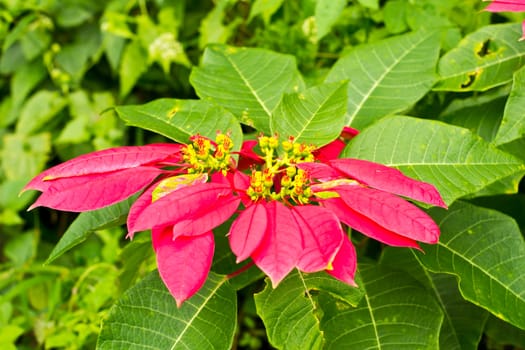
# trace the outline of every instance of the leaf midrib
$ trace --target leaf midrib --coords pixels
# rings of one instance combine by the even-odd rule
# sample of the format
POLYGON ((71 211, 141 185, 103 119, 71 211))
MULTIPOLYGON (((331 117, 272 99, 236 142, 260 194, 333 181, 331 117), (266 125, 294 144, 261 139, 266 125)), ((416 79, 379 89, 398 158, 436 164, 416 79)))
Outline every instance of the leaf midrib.
POLYGON ((223 284, 226 280, 227 279, 223 279, 211 290, 209 294, 201 305, 196 311, 191 319, 186 322, 186 325, 179 335, 175 340, 170 350, 174 350, 176 346, 177 345, 178 345, 182 338, 191 326, 193 322, 197 317, 203 310, 208 303, 211 298, 215 295, 217 291, 223 284))
POLYGON ((353 113, 350 116, 350 120, 353 120, 362 108, 364 104, 375 90, 377 87, 392 70, 396 66, 408 55, 413 52, 414 48, 416 47, 429 38, 434 33, 429 31, 426 35, 422 36, 421 39, 416 42, 407 49, 405 50, 403 55, 401 55, 398 59, 393 61, 391 65, 387 66, 384 72, 380 76, 372 85, 366 92, 367 93, 363 95, 361 100, 356 106, 353 113))

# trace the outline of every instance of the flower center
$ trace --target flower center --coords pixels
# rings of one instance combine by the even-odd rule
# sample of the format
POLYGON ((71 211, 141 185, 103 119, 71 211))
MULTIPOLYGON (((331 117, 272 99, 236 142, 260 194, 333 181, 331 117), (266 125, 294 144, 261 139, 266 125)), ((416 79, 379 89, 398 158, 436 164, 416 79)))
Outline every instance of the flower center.
POLYGON ((290 200, 298 204, 305 204, 309 203, 312 193, 310 186, 310 179, 305 171, 296 167, 296 164, 303 162, 311 162, 315 160, 312 152, 316 147, 295 143, 292 137, 285 141, 279 143, 277 136, 268 137, 263 135, 259 139, 259 145, 265 162, 262 170, 253 170, 250 179, 250 185, 247 191, 247 194, 253 202, 263 198, 268 199, 281 200, 288 204, 290 200), (279 157, 277 153, 280 145, 281 156, 279 157))
POLYGON ((229 169, 231 164, 231 158, 230 153, 233 147, 233 143, 230 137, 226 134, 218 133, 215 142, 213 142, 209 139, 200 135, 195 135, 189 139, 193 142, 182 149, 183 157, 184 161, 189 165, 188 173, 207 173, 215 171, 221 171, 224 176, 229 169))

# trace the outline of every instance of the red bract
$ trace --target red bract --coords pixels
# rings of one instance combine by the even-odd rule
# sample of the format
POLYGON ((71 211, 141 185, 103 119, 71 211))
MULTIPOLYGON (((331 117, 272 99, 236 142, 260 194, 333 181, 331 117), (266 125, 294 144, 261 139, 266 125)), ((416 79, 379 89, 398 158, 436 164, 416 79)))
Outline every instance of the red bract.
POLYGON ((228 236, 232 251, 240 262, 249 258, 269 277, 274 287, 294 268, 306 273, 324 271, 347 284, 355 286, 356 254, 354 247, 343 229, 342 223, 386 244, 418 248, 417 242, 436 243, 439 236, 439 228, 427 214, 401 197, 445 207, 438 192, 432 185, 406 177, 400 171, 372 162, 355 159, 337 159, 348 140, 358 134, 354 129, 346 128, 340 138, 321 148, 295 143, 292 137, 279 144, 277 137, 259 137, 258 141, 246 141, 238 155, 240 159, 237 167, 230 152, 233 146, 228 135, 219 134, 215 143, 199 135, 192 137, 190 145, 155 145, 139 147, 124 147, 97 152, 76 158, 46 171, 31 181, 26 188, 44 192, 32 207, 41 205, 65 210, 82 211, 95 209, 112 204, 144 189, 130 209, 127 225, 130 239, 138 231, 151 230, 160 276, 179 306, 201 288, 205 281, 211 266, 214 248, 213 230, 238 213, 231 226, 228 236), (250 168, 250 175, 240 172, 245 167, 250 168))
MULTIPOLYGON (((491 3, 483 10, 491 12, 521 12, 525 11, 525 0, 506 0, 502 1, 498 0, 483 0, 486 1, 491 1, 491 3)), ((523 34, 520 40, 525 40, 525 20, 522 23, 522 30, 523 34)))

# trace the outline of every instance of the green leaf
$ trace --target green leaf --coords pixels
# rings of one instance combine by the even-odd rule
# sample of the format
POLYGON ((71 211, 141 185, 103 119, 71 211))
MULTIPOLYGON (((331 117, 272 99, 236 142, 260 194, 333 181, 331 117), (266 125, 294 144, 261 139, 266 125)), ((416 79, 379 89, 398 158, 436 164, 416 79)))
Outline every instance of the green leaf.
POLYGON ((44 168, 49 156, 51 149, 51 136, 47 133, 42 133, 31 136, 26 136, 15 134, 8 134, 3 137, 3 148, 0 153, 1 159, 1 168, 5 176, 9 180, 18 181, 17 185, 19 186, 17 193, 23 188, 24 182, 28 181, 44 168))
POLYGON ((31 96, 26 102, 22 108, 16 127, 16 133, 27 135, 35 133, 39 131, 44 127, 67 105, 67 100, 55 91, 40 90, 31 96))
POLYGON ((294 270, 274 290, 268 281, 264 290, 254 296, 258 314, 262 319, 266 327, 269 340, 272 345, 280 349, 320 349, 324 341, 322 332, 319 326, 319 316, 316 311, 317 307, 316 301, 312 295, 313 291, 327 292, 339 300, 343 300, 356 306, 362 296, 362 290, 346 285, 323 272, 312 274, 304 274, 294 270))
POLYGON ((48 264, 75 246, 86 240, 94 231, 125 223, 128 212, 131 205, 137 197, 130 197, 128 199, 108 207, 102 208, 97 210, 80 213, 66 231, 60 240, 50 254, 45 263, 48 264))
POLYGON ((317 26, 317 40, 321 39, 330 32, 331 28, 342 14, 342 12, 346 6, 347 2, 346 0, 319 0, 316 2, 315 15, 315 22, 317 26))
POLYGON ((480 136, 488 142, 491 142, 495 136, 500 124, 502 112, 504 108, 506 97, 501 95, 491 98, 487 98, 490 96, 483 95, 460 100, 454 100, 440 116, 440 119, 448 123, 469 129, 480 136))
POLYGON ((359 3, 365 7, 367 7, 371 9, 376 10, 379 8, 379 1, 377 0, 358 0, 359 3))
POLYGON ((458 91, 483 91, 508 82, 512 79, 513 72, 522 66, 525 59, 525 52, 522 48, 523 44, 518 40, 521 35, 521 26, 517 24, 501 24, 483 27, 475 32, 468 35, 460 42, 458 46, 447 53, 440 59, 438 70, 440 78, 434 88, 435 90, 458 91))
POLYGON ((339 81, 343 79, 349 79, 347 123, 356 128, 360 129, 387 115, 407 109, 427 93, 433 85, 435 78, 435 68, 440 47, 439 32, 420 32, 402 35, 369 44, 356 47, 347 55, 339 59, 333 67, 328 76, 326 81, 339 81))
POLYGON ((497 132, 494 143, 498 145, 511 142, 525 136, 525 68, 522 68, 516 72, 513 77, 513 84, 504 112, 503 118, 499 129, 497 132))
POLYGON ((303 90, 304 84, 297 70, 294 57, 256 48, 239 48, 216 45, 212 45, 205 50, 200 68, 194 68, 189 79, 199 97, 212 101, 230 111, 238 118, 240 122, 254 127, 259 131, 270 134, 270 118, 283 93, 297 92, 303 90))
POLYGON ((236 149, 239 149, 242 142, 242 131, 239 124, 234 116, 229 112, 208 102, 201 100, 160 99, 141 105, 121 106, 114 108, 121 119, 122 119, 129 125, 135 126, 158 133, 178 142, 185 143, 189 141, 189 137, 198 133, 211 139, 215 139, 217 131, 225 132, 230 132, 236 149))
POLYGON ((272 134, 277 133, 283 137, 294 136, 297 142, 322 146, 337 138, 345 124, 345 115, 347 104, 347 82, 340 82, 336 83, 328 83, 308 89, 303 92, 291 94, 285 94, 272 115, 272 134))
POLYGON ((507 216, 496 211, 477 207, 466 203, 458 202, 447 211, 431 209, 430 214, 441 227, 441 236, 437 245, 424 245, 425 254, 418 253, 417 256, 427 269, 435 272, 455 274, 459 279, 459 286, 461 293, 465 299, 486 309, 498 317, 511 323, 520 328, 525 329, 525 276, 522 272, 525 268, 525 243, 516 222, 507 216))
POLYGON ((455 277, 447 274, 436 274, 429 271, 423 267, 421 263, 417 260, 412 250, 389 247, 383 251, 380 262, 382 266, 398 269, 406 272, 427 288, 428 292, 433 295, 441 307, 444 317, 443 323, 440 333, 440 349, 456 350, 477 350, 483 331, 485 323, 489 314, 488 312, 478 307, 463 299, 459 291, 455 277))
MULTIPOLYGON (((521 348, 525 348, 525 331, 517 328, 495 317, 490 317, 485 328, 485 332, 487 336, 491 341, 491 343, 496 343, 502 345, 514 345, 517 349, 521 348)), ((506 347, 500 347, 504 349, 506 347)))
POLYGON ((405 273, 401 273, 376 266, 363 264, 359 266, 363 285, 366 292, 365 296, 355 308, 332 299, 320 298, 320 304, 324 314, 321 324, 326 340, 326 349, 438 349, 439 332, 443 317, 441 310, 434 299, 413 279, 405 273))
POLYGON ((97 350, 138 349, 198 349, 227 350, 231 349, 237 321, 236 316, 237 308, 236 295, 224 277, 210 272, 207 281, 198 293, 184 303, 179 310, 176 306, 175 301, 155 271, 151 273, 138 284, 130 289, 111 309, 107 319, 104 323, 97 344, 97 350))
POLYGON ((11 81, 11 92, 13 99, 13 104, 16 106, 20 105, 35 86, 45 78, 47 72, 43 64, 40 61, 36 60, 26 64, 15 71, 11 81))
POLYGON ((270 22, 271 16, 280 8, 284 1, 285 0, 255 0, 250 10, 250 14, 248 19, 248 23, 256 16, 260 14, 267 25, 270 22))
POLYGON ((386 118, 366 129, 349 144, 343 153, 343 157, 360 158, 380 163, 397 168, 407 176, 431 183, 437 187, 446 203, 449 204, 458 198, 478 191, 499 180, 525 171, 525 166, 519 159, 499 150, 476 135, 465 129, 435 121, 396 116, 386 118))
POLYGON ((147 51, 143 48, 138 40, 132 40, 125 48, 122 55, 121 64, 119 71, 120 83, 120 96, 123 97, 127 95, 132 89, 140 77, 148 68, 147 64, 148 64, 147 60, 148 56, 147 51))

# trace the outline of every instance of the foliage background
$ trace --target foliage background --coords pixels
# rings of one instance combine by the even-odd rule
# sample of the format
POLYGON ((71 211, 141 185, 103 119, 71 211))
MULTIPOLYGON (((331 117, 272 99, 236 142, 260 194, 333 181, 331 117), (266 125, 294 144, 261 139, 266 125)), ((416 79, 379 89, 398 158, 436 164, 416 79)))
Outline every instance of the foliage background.
MULTIPOLYGON (((124 240, 125 233, 121 227, 106 227, 107 218, 90 228, 95 234, 77 238, 85 242, 48 264, 43 264, 76 215, 41 209, 30 212, 24 211, 34 198, 32 193, 18 194, 27 181, 46 167, 90 151, 121 145, 137 145, 163 140, 158 134, 127 126, 111 107, 118 105, 140 104, 164 97, 183 99, 197 97, 190 81, 191 68, 199 65, 205 48, 213 43, 262 48, 293 55, 308 87, 343 76, 359 86, 368 82, 348 68, 359 56, 358 47, 412 31, 440 29, 429 41, 425 59, 430 63, 428 76, 418 76, 412 91, 413 106, 378 114, 376 120, 394 112, 464 127, 515 156, 524 159, 523 73, 517 70, 524 64, 525 48, 517 40, 520 36, 519 25, 500 31, 487 25, 519 22, 521 14, 492 14, 481 12, 482 1, 421 0, 416 2, 397 0, 382 1, 374 0, 344 1, 340 0, 252 1, 231 0, 203 1, 157 0, 96 2, 84 0, 11 1, 1 0, 0 5, 0 154, 0 349, 64 348, 93 348, 109 308, 139 278, 155 267, 148 237, 139 237, 130 243, 124 240), (484 77, 457 75, 452 63, 458 58, 444 55, 458 46, 464 37, 485 27, 494 37, 501 36, 514 52, 486 64, 484 77), (502 119, 514 116, 513 127, 503 127, 502 119), (441 79, 435 81, 437 57, 441 79)), ((525 223, 523 186, 514 194, 523 173, 519 173, 499 184, 498 190, 474 193, 456 211, 474 210, 469 205, 496 209, 514 218, 522 233, 525 223)), ((268 342, 262 323, 256 313, 252 292, 262 290, 262 282, 240 290, 238 324, 234 347, 260 349, 268 342)), ((525 332, 471 305, 467 312, 481 320, 484 331, 480 347, 496 349, 508 344, 525 349, 525 332)), ((481 60, 469 62, 475 67, 485 63, 484 56, 498 50, 494 41, 479 37, 470 49, 481 60)), ((391 259, 402 269, 411 267, 410 257, 398 251, 389 250, 380 257, 384 266, 391 259)), ((381 125, 366 131, 371 139, 378 130, 396 130, 395 120, 385 119, 381 125)), ((364 129, 370 116, 365 108, 351 120, 353 126, 364 129)), ((372 260, 379 258, 380 247, 370 242, 361 254, 372 260)), ((359 156, 359 149, 367 149, 364 137, 361 145, 348 150, 348 155, 359 156)), ((450 282, 450 275, 436 274, 443 286, 450 282)), ((364 264, 361 272, 372 276, 376 271, 364 264)), ((112 224, 122 222, 123 213, 116 211, 112 224)), ((319 300, 327 309, 337 307, 329 300, 319 300)), ((442 262, 427 261, 425 266, 441 266, 442 262)), ((330 330, 337 332, 337 319, 333 319, 330 330)), ((453 137, 445 131, 441 138, 453 137)), ((426 286, 428 277, 418 282, 426 286)))

